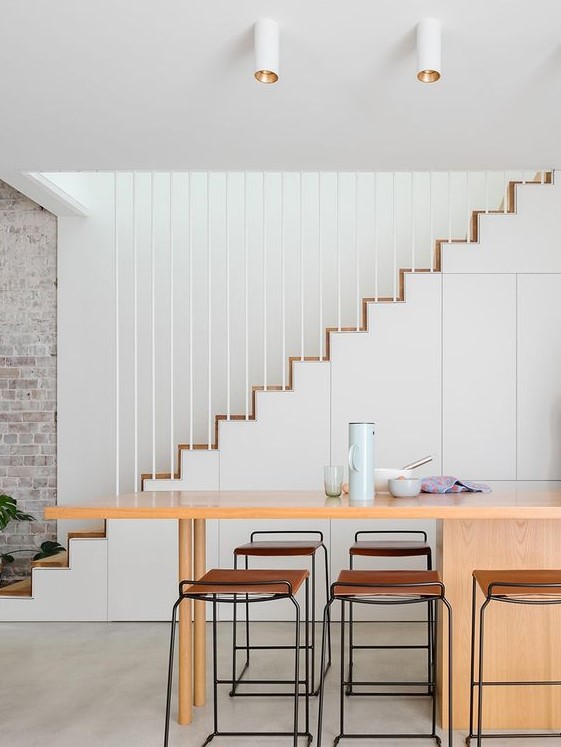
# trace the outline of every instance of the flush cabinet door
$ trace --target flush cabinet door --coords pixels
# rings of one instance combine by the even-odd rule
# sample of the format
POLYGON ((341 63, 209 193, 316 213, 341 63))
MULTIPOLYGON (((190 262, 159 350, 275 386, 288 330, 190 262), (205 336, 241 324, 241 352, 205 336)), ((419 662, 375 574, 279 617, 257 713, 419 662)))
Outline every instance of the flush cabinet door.
POLYGON ((518 276, 518 322, 517 451, 517 480, 561 480, 561 274, 526 274, 518 276))
POLYGON ((484 480, 514 480, 516 473, 516 277, 512 274, 453 274, 443 276, 443 473, 465 479, 484 480))

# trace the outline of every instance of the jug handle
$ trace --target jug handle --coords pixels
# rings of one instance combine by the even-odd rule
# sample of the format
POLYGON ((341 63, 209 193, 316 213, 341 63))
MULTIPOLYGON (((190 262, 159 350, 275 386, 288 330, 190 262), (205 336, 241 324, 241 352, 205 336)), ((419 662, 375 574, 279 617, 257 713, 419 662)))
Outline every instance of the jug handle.
POLYGON ((360 446, 357 444, 352 444, 349 449, 348 456, 348 463, 350 469, 356 471, 360 471, 360 467, 356 465, 355 461, 355 457, 356 453, 360 450, 360 446))

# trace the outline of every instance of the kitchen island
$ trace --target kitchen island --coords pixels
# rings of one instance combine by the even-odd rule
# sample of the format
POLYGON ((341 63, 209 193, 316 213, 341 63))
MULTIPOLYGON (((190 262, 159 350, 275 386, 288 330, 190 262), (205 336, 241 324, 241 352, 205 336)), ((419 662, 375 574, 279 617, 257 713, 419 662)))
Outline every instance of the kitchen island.
MULTIPOLYGON (((346 499, 327 499, 320 491, 208 491, 144 492, 115 496, 45 509, 47 519, 177 519, 179 535, 179 574, 181 578, 198 577, 205 571, 205 519, 436 519, 438 523, 436 566, 440 571, 453 609, 454 703, 454 728, 467 728, 469 688, 469 650, 471 615, 471 573, 473 569, 561 568, 561 486, 557 483, 516 483, 495 484, 491 494, 467 493, 441 495, 423 494, 415 498, 398 499, 378 494, 374 501, 352 504, 346 499)), ((561 608, 497 605, 490 613, 486 641, 486 679, 561 679, 561 608)), ((553 728, 561 722, 561 704, 557 687, 487 688, 485 695, 485 722, 491 728, 528 729, 553 728)), ((188 724, 192 719, 191 704, 205 704, 205 603, 195 603, 193 646, 191 639, 191 603, 183 603, 180 621, 179 722, 188 724)), ((441 672, 441 688, 445 696, 447 684, 441 672)))

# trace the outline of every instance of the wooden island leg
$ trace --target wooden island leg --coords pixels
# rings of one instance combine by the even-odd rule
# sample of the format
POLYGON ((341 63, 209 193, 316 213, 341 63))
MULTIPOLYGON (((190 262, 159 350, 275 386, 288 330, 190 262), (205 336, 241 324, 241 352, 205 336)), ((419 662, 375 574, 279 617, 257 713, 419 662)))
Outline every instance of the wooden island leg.
MULTIPOLYGON (((184 600, 179 607, 179 659, 178 664, 179 674, 178 697, 179 704, 178 711, 178 722, 183 725, 191 724, 192 719, 193 683, 192 658, 192 600, 184 600)), ((192 519, 179 519, 179 580, 193 579, 192 528, 192 519)))
MULTIPOLYGON (((203 706, 206 702, 206 602, 196 602, 194 604, 194 698, 193 702, 195 706, 203 706)), ((196 581, 206 573, 206 521, 202 519, 194 519, 194 572, 196 581)))

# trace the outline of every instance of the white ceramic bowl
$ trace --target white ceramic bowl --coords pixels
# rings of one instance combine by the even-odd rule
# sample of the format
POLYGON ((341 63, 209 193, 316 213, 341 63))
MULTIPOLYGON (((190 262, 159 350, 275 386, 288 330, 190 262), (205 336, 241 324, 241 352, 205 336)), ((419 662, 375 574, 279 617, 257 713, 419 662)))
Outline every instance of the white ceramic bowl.
POLYGON ((392 468, 394 469, 375 469, 375 493, 388 493, 388 479, 395 478, 402 476, 408 478, 413 476, 413 470, 407 470, 392 468))
POLYGON ((388 480, 389 491, 393 497, 414 497, 420 494, 422 480, 419 478, 410 478, 402 479, 392 478, 388 480))

